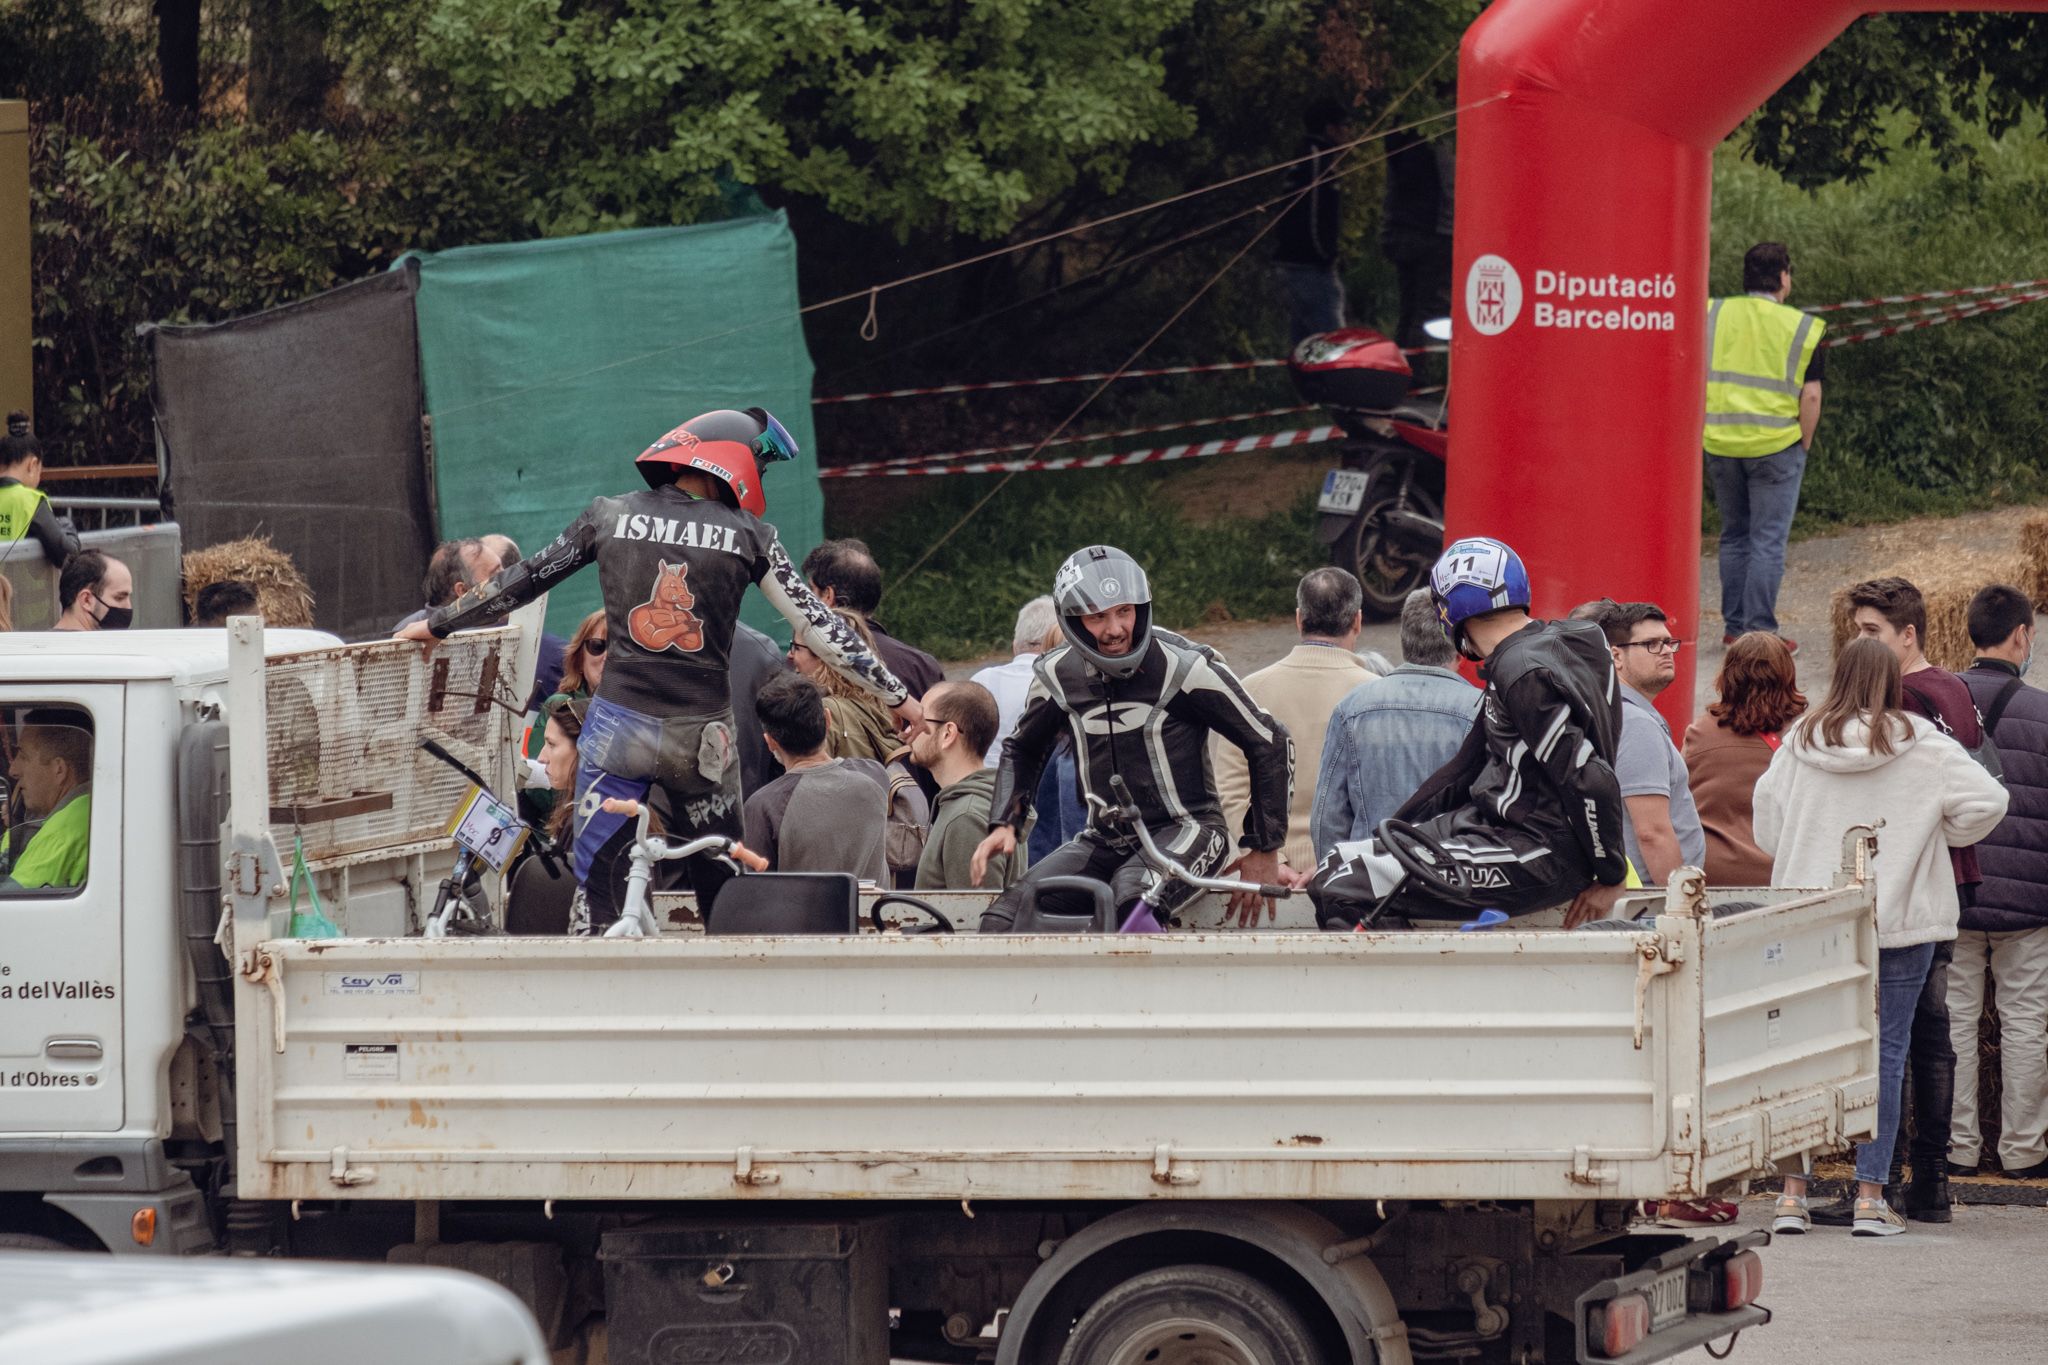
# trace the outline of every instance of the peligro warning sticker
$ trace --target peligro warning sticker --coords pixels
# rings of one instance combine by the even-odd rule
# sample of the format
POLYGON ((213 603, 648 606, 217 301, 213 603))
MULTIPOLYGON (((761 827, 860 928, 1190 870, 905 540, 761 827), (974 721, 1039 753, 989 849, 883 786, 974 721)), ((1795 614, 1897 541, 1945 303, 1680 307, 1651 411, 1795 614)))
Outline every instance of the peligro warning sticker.
POLYGON ((399 1053, 397 1044, 350 1043, 344 1045, 344 1074, 347 1079, 360 1080, 399 1080, 399 1053))

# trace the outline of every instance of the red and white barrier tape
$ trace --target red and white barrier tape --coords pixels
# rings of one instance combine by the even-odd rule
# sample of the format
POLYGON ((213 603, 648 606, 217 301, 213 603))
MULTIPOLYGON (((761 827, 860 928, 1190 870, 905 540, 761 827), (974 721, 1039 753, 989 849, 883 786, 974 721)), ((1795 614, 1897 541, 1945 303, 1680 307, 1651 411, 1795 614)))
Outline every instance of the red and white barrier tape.
POLYGON ((892 465, 882 462, 819 470, 819 478, 995 473, 1096 468, 1171 461, 1258 450, 1266 450, 1322 443, 1343 438, 1343 432, 1337 426, 1322 426, 1255 436, 1088 456, 1071 456, 1010 461, 988 461, 941 464, 892 465))
POLYGON ((2040 289, 2048 286, 2048 279, 2032 280, 1886 296, 1816 306, 1804 310, 1815 313, 1824 313, 1932 300, 2040 289))
MULTIPOLYGON (((1288 363, 1285 358, 1279 358, 1128 370, 1018 379, 983 381, 898 389, 818 396, 812 400, 815 407, 864 401, 1061 385, 1074 383, 1237 371, 1282 367, 1288 363)), ((1438 354, 1448 351, 1447 345, 1434 345, 1403 349, 1403 355, 1438 354)))
POLYGON ((1923 315, 1881 326, 1825 337, 1822 343, 1824 347, 1847 345, 1889 337, 1902 333, 2005 310, 2025 304, 2048 299, 2048 290, 2038 290, 2033 292, 2016 294, 1965 305, 1925 311, 1923 315))
POLYGON ((1223 425, 1320 411, 1318 405, 1299 405, 1223 416, 1187 419, 1114 430, 1063 436, 1046 442, 1026 441, 941 453, 900 457, 862 462, 858 467, 871 470, 914 465, 933 464, 1106 440, 1223 425))

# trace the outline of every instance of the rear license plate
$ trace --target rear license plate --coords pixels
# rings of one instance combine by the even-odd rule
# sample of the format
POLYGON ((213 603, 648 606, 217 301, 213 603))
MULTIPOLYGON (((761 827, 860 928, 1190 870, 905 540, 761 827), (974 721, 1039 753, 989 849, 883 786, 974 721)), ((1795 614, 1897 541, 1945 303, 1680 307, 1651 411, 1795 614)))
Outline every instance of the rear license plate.
POLYGON ((1333 469, 1327 472, 1318 501, 1318 512, 1349 513, 1356 512, 1361 505, 1369 482, 1367 474, 1356 470, 1333 469))
POLYGON ((1681 1268, 1663 1274, 1650 1285, 1648 1293, 1651 1310, 1651 1331, 1655 1332, 1684 1319, 1687 1313, 1687 1270, 1681 1268))

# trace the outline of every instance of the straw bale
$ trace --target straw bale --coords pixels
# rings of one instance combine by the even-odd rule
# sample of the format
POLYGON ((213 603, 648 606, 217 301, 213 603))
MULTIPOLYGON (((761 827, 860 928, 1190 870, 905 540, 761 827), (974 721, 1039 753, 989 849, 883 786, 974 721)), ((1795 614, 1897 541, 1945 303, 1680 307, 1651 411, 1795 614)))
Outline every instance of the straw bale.
POLYGON ((2048 598, 2048 515, 2037 515, 2028 518, 2022 525, 2020 533, 2019 550, 2025 566, 2025 577, 2017 582, 2038 604, 2048 598))
MULTIPOLYGON (((1969 667, 1975 652, 1967 631, 1967 605, 1978 590, 1989 584, 2002 582, 2017 586, 2037 597, 2041 595, 2032 585, 2034 575, 2023 553, 2002 553, 1933 548, 1913 553, 1868 577, 1903 576, 1921 589, 1927 613, 1927 632, 1922 644, 1926 657, 1938 667, 1958 671, 1969 667)), ((1833 648, 1838 652, 1854 635, 1854 630, 1846 585, 1830 597, 1830 623, 1833 648)), ((2043 550, 2048 552, 2048 518, 2043 518, 2043 550)))
POLYGON ((262 536, 244 538, 188 552, 183 556, 184 600, 188 614, 194 612, 200 590, 222 581, 243 581, 256 591, 265 625, 276 628, 311 628, 313 624, 313 598, 308 583, 291 558, 262 536))

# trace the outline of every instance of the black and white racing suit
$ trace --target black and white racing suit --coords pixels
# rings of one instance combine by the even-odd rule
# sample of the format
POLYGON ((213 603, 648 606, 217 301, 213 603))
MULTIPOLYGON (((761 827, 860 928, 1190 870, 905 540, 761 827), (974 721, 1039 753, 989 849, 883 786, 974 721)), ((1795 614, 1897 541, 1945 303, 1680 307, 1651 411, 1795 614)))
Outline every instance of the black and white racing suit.
MULTIPOLYGON (((632 825, 600 809, 604 797, 647 798, 652 787, 669 835, 679 840, 713 832, 737 839, 742 831, 742 794, 731 712, 728 667, 742 599, 749 583, 757 585, 819 659, 895 706, 906 689, 835 612, 810 592, 770 526, 743 510, 668 487, 595 500, 550 544, 429 617, 434 636, 494 623, 593 561, 598 567, 610 638, 607 663, 579 739, 573 863, 589 899, 593 931, 616 919, 632 825)), ((696 857, 685 865, 706 916, 731 869, 710 857, 696 857)))
MULTIPOLYGON (((1006 824, 1022 833, 1042 772, 1062 732, 1071 733, 1090 821, 1082 833, 1038 862, 983 913, 981 931, 1008 932, 1039 879, 1077 875, 1109 884, 1119 909, 1156 890, 1155 909, 1170 911, 1195 893, 1184 887, 1157 888, 1158 876, 1143 864, 1134 835, 1104 821, 1105 811, 1116 805, 1109 778, 1121 775, 1154 841, 1198 875, 1209 875, 1226 862, 1229 843, 1208 762, 1208 735, 1216 731, 1245 752, 1251 780, 1251 799, 1240 843, 1247 849, 1272 852, 1283 844, 1287 826, 1293 763, 1292 743, 1284 727, 1256 704, 1214 651, 1170 632, 1153 629, 1140 668, 1125 680, 1104 676, 1068 645, 1039 655, 1024 710, 1004 747, 991 804, 991 828, 1006 824)), ((1044 899, 1047 911, 1086 912, 1053 893, 1044 899)))
POLYGON ((1458 754, 1423 785, 1398 814, 1440 844, 1453 862, 1444 872, 1462 888, 1455 897, 1408 876, 1376 839, 1341 842, 1319 867, 1310 887, 1325 927, 1354 925, 1396 885, 1400 887, 1380 920, 1470 918, 1488 907, 1515 915, 1568 902, 1591 884, 1616 885, 1625 880, 1624 805, 1613 766, 1621 728, 1621 700, 1610 649, 1600 628, 1588 622, 1533 622, 1500 644, 1479 671, 1486 684, 1479 715, 1458 754))

